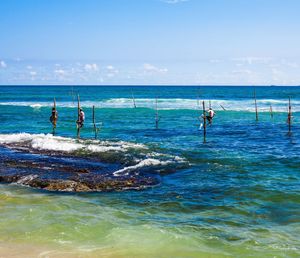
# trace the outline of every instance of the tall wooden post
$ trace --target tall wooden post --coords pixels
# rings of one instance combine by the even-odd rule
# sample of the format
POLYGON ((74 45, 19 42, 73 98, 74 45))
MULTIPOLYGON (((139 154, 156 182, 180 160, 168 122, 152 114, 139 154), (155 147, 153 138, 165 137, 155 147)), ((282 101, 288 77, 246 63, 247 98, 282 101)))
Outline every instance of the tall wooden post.
POLYGON ((226 111, 226 110, 220 103, 220 107, 224 110, 222 111, 226 111))
POLYGON ((156 129, 158 129, 159 121, 160 120, 158 112, 158 100, 156 96, 156 110, 155 119, 155 123, 156 129))
POLYGON ((256 95, 256 91, 254 88, 254 95, 255 107, 256 117, 256 121, 258 121, 258 113, 257 104, 256 95))
POLYGON ((78 112, 77 127, 77 137, 79 140, 80 136, 80 131, 81 127, 80 120, 80 98, 78 93, 77 97, 78 107, 78 112))
POLYGON ((72 94, 71 92, 72 96, 72 100, 74 106, 74 89, 72 85, 72 94))
POLYGON ((291 102, 291 98, 289 96, 289 100, 288 113, 288 132, 289 136, 291 134, 291 130, 292 116, 291 102))
POLYGON ((131 91, 132 95, 132 99, 134 108, 136 108, 136 104, 134 96, 133 91, 131 91))
MULTIPOLYGON (((55 112, 54 113, 54 117, 52 117, 53 121, 52 120, 53 128, 53 133, 52 131, 53 136, 55 135, 55 131, 57 122, 57 118, 56 107, 56 100, 54 97, 53 107, 55 112)), ((52 114, 53 116, 53 111, 52 114)))
POLYGON ((203 108, 203 143, 206 143, 206 114, 205 107, 205 103, 203 100, 202 104, 203 108))
POLYGON ((209 109, 211 109, 211 100, 209 100, 209 109))
POLYGON ((272 105, 270 105, 270 115, 273 120, 273 112, 272 105))
POLYGON ((95 115, 95 107, 93 104, 93 115, 92 113, 93 126, 95 135, 95 139, 97 139, 98 131, 97 126, 96 128, 95 115))

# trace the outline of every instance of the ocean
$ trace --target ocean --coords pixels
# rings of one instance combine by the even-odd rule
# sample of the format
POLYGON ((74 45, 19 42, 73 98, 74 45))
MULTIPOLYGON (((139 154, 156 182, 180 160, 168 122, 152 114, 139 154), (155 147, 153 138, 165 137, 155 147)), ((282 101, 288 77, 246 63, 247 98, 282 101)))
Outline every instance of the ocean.
POLYGON ((300 257, 300 87, 182 86, 0 86, 0 165, 0 257, 300 257), (216 114, 211 125, 207 126, 206 143, 203 143, 203 131, 200 127, 203 101, 215 110, 216 114), (76 139, 77 95, 78 93, 86 119, 80 134, 81 140, 76 139), (49 118, 55 97, 58 114, 57 128, 53 137, 49 118), (292 117, 291 135, 288 132, 287 117, 289 96, 291 97, 292 117), (96 126, 99 130, 97 140, 93 129, 92 106, 95 106, 96 126), (256 91, 258 111, 258 122, 255 117, 254 90, 256 91), (158 129, 155 128, 156 111, 159 118, 158 129), (273 118, 270 113, 270 105, 273 111, 273 118), (76 185, 73 181, 80 182, 81 186, 76 185), (59 183, 65 179, 65 186, 59 183), (57 183, 50 186, 49 181, 57 183))

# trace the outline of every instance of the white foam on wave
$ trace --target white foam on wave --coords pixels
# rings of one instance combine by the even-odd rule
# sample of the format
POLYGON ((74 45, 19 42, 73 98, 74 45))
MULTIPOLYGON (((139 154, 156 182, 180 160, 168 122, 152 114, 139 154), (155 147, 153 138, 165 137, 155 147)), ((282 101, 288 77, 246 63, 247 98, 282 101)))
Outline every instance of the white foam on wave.
POLYGON ((138 163, 137 164, 123 168, 112 173, 116 176, 125 175, 129 175, 130 173, 142 168, 147 167, 163 167, 172 164, 188 164, 188 163, 184 158, 167 154, 160 153, 154 152, 152 152, 146 155, 146 159, 135 161, 138 163))
POLYGON ((19 179, 16 183, 19 184, 27 184, 38 177, 37 175, 29 174, 31 175, 24 176, 19 179))
POLYGON ((38 104, 33 104, 29 106, 35 109, 38 109, 42 107, 44 105, 40 104, 36 103, 38 104))
MULTIPOLYGON (((223 110, 222 105, 226 110, 235 111, 244 111, 255 112, 254 99, 236 100, 211 99, 211 104, 214 110, 223 110)), ((202 100, 178 98, 172 98, 168 99, 164 98, 162 99, 158 99, 158 109, 163 110, 189 109, 194 110, 201 109, 202 100)), ((97 108, 130 108, 134 106, 131 98, 112 98, 112 99, 93 101, 82 101, 81 104, 83 107, 90 108, 94 106, 97 108)), ((257 102, 259 110, 263 112, 268 112, 271 104, 274 112, 285 112, 288 104, 288 99, 258 99, 257 102)), ((29 106, 33 108, 50 107, 54 104, 51 102, 1 102, 0 105, 23 106, 29 106)), ((155 109, 155 99, 145 98, 137 98, 135 101, 137 107, 155 109)), ((57 102, 57 107, 77 108, 72 101, 68 102, 57 102)), ((300 100, 292 100, 293 107, 293 111, 300 111, 300 100)), ((206 98, 206 105, 208 105, 209 100, 206 98)))
POLYGON ((78 140, 57 136, 53 136, 49 134, 36 134, 20 133, 18 134, 0 134, 0 144, 26 143, 32 148, 38 150, 58 151, 67 152, 82 151, 95 152, 106 152, 110 151, 121 152, 125 152, 130 149, 147 149, 147 147, 141 144, 137 144, 123 141, 115 141, 117 142, 109 141, 102 141, 92 140, 94 141, 78 140))
POLYGON ((138 164, 131 166, 126 167, 116 171, 113 174, 116 176, 124 175, 128 175, 130 172, 135 171, 138 169, 145 167, 149 167, 149 166, 153 167, 158 166, 162 166, 167 165, 171 163, 171 161, 164 161, 156 159, 149 158, 144 160, 143 160, 138 163, 138 164))
MULTIPOLYGON (((118 156, 118 153, 125 153, 132 149, 138 150, 138 157, 132 157, 136 164, 134 165, 128 166, 114 172, 114 176, 127 175, 131 172, 136 171, 144 167, 162 167, 171 164, 178 164, 189 163, 183 158, 167 154, 150 151, 145 145, 141 144, 122 141, 110 141, 88 140, 79 140, 47 134, 38 134, 20 133, 18 134, 0 134, 0 144, 17 144, 22 147, 27 146, 30 148, 37 150, 55 151, 71 153, 77 151, 83 151, 95 153, 115 152, 118 156)), ((29 180, 33 180, 29 177, 27 178, 21 179, 22 183, 29 180)))

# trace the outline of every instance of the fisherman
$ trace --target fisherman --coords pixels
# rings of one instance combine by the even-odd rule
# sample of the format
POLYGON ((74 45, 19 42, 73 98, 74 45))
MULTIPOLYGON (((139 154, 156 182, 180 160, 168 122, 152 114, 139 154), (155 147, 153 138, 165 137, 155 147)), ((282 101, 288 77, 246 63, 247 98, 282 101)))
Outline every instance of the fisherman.
POLYGON ((208 112, 207 110, 208 115, 206 117, 207 121, 208 119, 209 124, 212 124, 213 117, 215 116, 215 113, 212 108, 209 108, 208 112))
POLYGON ((80 108, 79 115, 77 123, 79 128, 82 128, 83 126, 84 121, 85 119, 85 115, 84 111, 80 108))
POLYGON ((50 122, 54 125, 52 126, 56 127, 57 117, 58 119, 58 113, 55 107, 54 108, 53 106, 52 111, 50 118, 50 122))

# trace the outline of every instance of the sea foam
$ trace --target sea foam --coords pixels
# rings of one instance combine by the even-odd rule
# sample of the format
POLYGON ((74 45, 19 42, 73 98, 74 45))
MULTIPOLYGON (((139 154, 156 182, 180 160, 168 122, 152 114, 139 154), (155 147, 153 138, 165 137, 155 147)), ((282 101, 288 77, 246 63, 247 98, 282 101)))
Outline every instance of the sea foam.
MULTIPOLYGON (((209 99, 204 99, 207 105, 210 100, 213 109, 218 110, 223 110, 223 106, 226 110, 233 111, 244 111, 255 112, 254 99, 235 100, 215 99, 207 100, 209 99)), ((163 98, 158 100, 158 110, 173 110, 184 109, 197 110, 202 108, 201 104, 202 100, 179 98, 171 98, 169 99, 163 98)), ((128 98, 114 98, 98 101, 81 101, 81 107, 91 108, 94 106, 97 108, 132 108, 133 106, 132 99, 128 98)), ((258 99, 257 102, 260 112, 268 112, 271 104, 274 112, 286 112, 288 103, 288 99, 258 99)), ((1 102, 0 105, 17 106, 28 106, 32 108, 50 107, 54 104, 51 102, 1 102)), ((137 107, 155 109, 155 99, 145 98, 137 98, 135 101, 137 107)), ((63 102, 57 102, 57 107, 72 108, 77 108, 73 102, 61 101, 63 102)), ((300 100, 294 99, 296 100, 292 100, 293 107, 293 111, 300 111, 300 100)))

